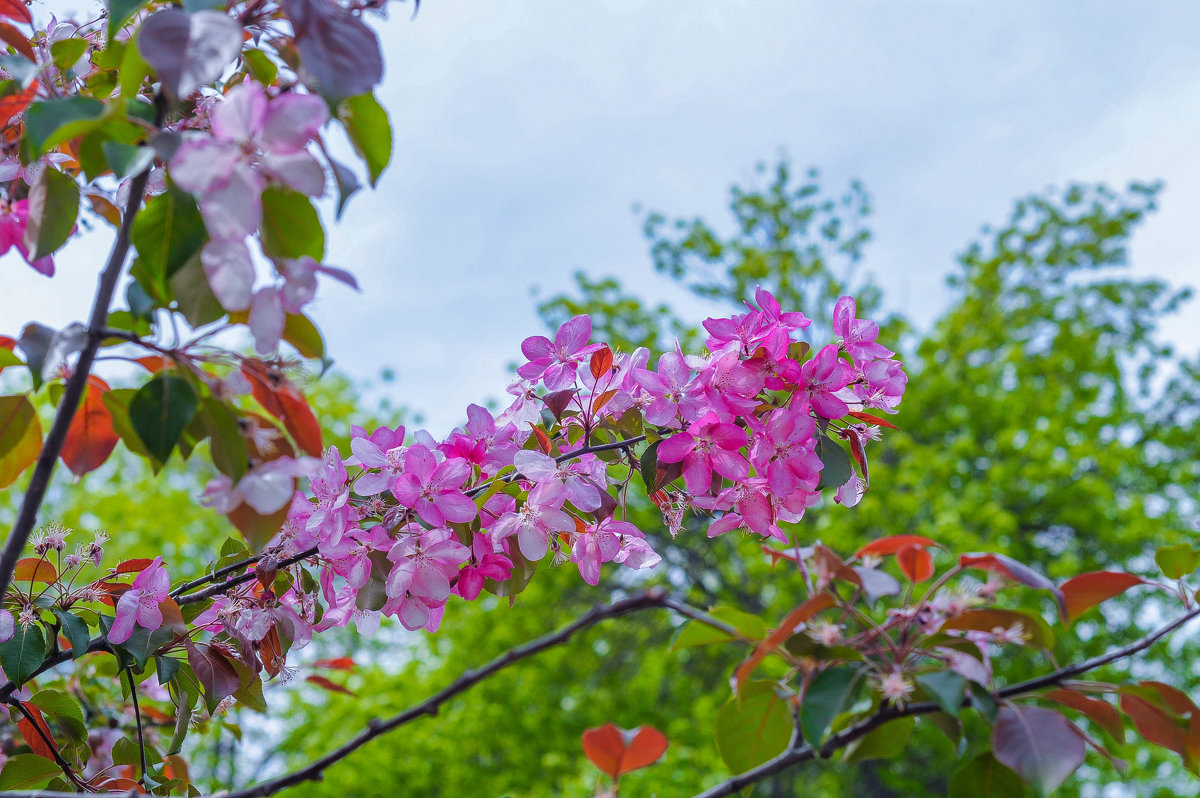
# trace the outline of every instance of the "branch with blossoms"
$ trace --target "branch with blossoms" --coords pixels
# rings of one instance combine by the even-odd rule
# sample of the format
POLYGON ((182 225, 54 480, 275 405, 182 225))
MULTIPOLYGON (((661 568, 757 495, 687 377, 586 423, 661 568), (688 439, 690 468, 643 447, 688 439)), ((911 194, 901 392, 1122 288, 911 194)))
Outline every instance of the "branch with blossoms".
MULTIPOLYGON (((854 507, 871 489, 867 449, 891 429, 909 377, 849 296, 832 313, 834 342, 815 351, 804 339, 811 320, 760 288, 743 312, 707 321, 703 353, 622 351, 593 339, 588 316, 571 318, 550 337, 525 338, 510 405, 497 415, 471 404, 464 425, 439 438, 422 429, 353 427, 348 453, 327 445, 297 373, 304 361, 324 361, 324 340, 306 311, 323 281, 358 288, 354 275, 325 261, 325 231, 315 200, 336 196, 339 217, 364 180, 374 186, 392 156, 391 126, 372 94, 384 67, 368 17, 378 4, 324 0, 249 0, 194 11, 157 0, 119 4, 94 21, 37 26, 25 6, 1 0, 0 127, 11 146, 0 164, 0 244, 50 278, 56 252, 79 232, 81 207, 116 230, 89 318, 58 330, 34 323, 0 338, 0 368, 23 390, 0 397, 0 489, 31 470, 20 511, 0 556, 0 713, 13 722, 0 783, 24 789, 187 794, 195 791, 184 756, 192 727, 217 727, 229 706, 265 713, 264 685, 296 675, 296 653, 322 632, 354 623, 364 635, 393 620, 408 630, 437 631, 453 602, 519 594, 542 568, 572 565, 586 584, 598 586, 606 566, 651 572, 662 560, 647 532, 630 521, 630 496, 649 497, 673 538, 695 517, 710 538, 736 531, 772 543, 767 554, 801 573, 808 599, 778 622, 697 611, 656 591, 616 601, 463 677, 409 712, 378 724, 297 774, 244 791, 259 796, 312 777, 377 735, 421 716, 481 680, 603 619, 640 609, 667 608, 689 619, 675 646, 734 643, 753 647, 735 674, 724 727, 759 729, 750 746, 719 735, 720 754, 732 770, 758 773, 769 758, 831 753, 846 744, 848 761, 897 751, 905 722, 939 708, 951 730, 966 705, 994 723, 988 754, 1043 791, 1057 786, 1098 743, 1091 726, 1120 737, 1126 717, 1148 741, 1178 753, 1189 768, 1200 760, 1195 704, 1162 683, 1092 684, 1116 705, 1065 684, 1040 696, 1084 717, 1082 728, 1057 709, 1021 704, 992 678, 992 658, 1009 647, 1050 650, 1048 622, 1040 613, 997 606, 996 594, 1009 582, 1045 592, 1065 622, 1130 588, 1149 584, 1192 610, 1184 579, 1195 569, 1194 551, 1159 552, 1165 584, 1114 572, 1087 573, 1057 587, 1028 566, 992 553, 962 555, 935 580, 934 541, 910 536, 874 542, 848 559, 796 537, 805 513, 854 507), (52 522, 34 531, 58 461, 79 478, 103 467, 120 444, 158 470, 206 451, 216 471, 201 500, 238 529, 203 576, 173 581, 177 565, 154 552, 104 565, 110 542, 100 534, 70 549, 69 530, 52 522), (79 677, 95 661, 122 675, 126 695, 108 695, 79 677), (95 367, 115 358, 143 369, 130 387, 112 387, 95 367), (344 132, 361 163, 359 171, 330 157, 327 139, 344 132), (43 439, 37 404, 54 406, 54 421, 43 439)), ((1036 689, 1063 681, 1067 665, 1036 689)))

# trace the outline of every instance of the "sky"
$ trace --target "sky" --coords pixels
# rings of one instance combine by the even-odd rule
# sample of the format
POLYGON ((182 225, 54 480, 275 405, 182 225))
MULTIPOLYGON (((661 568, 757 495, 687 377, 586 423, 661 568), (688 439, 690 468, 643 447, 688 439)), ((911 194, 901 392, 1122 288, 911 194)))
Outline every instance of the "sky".
MULTIPOLYGON (((376 189, 352 199, 342 223, 330 229, 327 262, 356 272, 362 293, 326 282, 313 309, 338 368, 423 416, 435 435, 462 421, 466 404, 502 397, 522 339, 542 332, 532 290, 545 297, 570 289, 575 270, 620 277, 628 289, 653 302, 667 301, 698 322, 710 309, 652 270, 634 206, 723 223, 729 184, 754 182, 754 164, 786 154, 797 168, 817 167, 832 190, 859 178, 872 196, 874 237, 862 267, 885 287, 887 304, 926 328, 951 299, 943 284, 956 255, 985 222, 1002 222, 1016 197, 1077 181, 1165 180, 1160 209, 1138 232, 1132 250, 1134 276, 1159 276, 1183 285, 1200 279, 1200 4, 1173 2, 860 2, 621 0, 582 3, 557 0, 424 0, 414 20, 407 5, 392 3, 389 19, 378 25, 388 70, 377 96, 391 116, 396 141, 392 164, 376 189), (394 370, 395 381, 380 383, 383 368, 394 370)), ((0 259, 0 333, 13 333, 31 318, 57 327, 84 316, 109 239, 99 234, 82 239, 59 257, 59 275, 48 281, 25 267, 14 253, 0 259)), ((1192 306, 1165 326, 1168 337, 1194 353, 1200 308, 1192 306)))

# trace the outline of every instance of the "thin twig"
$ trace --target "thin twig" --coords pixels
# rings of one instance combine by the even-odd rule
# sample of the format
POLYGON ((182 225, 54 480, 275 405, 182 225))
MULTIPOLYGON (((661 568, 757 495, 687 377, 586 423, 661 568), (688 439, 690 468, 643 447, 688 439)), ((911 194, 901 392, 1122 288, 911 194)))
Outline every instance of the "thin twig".
MULTIPOLYGON (((751 770, 736 776, 696 796, 696 798, 720 798, 733 795, 754 784, 799 764, 819 758, 828 758, 841 749, 890 721, 906 717, 931 714, 942 710, 941 706, 933 702, 921 702, 908 705, 902 709, 889 705, 855 724, 831 736, 819 748, 806 743, 793 747, 777 757, 751 770)), ((1003 688, 994 695, 999 698, 1009 698, 1026 695, 1058 684, 1073 677, 1141 652, 1190 621, 1200 616, 1200 608, 1196 608, 1133 643, 1079 663, 1066 666, 1041 676, 1003 688)), ((970 699, 964 699, 963 707, 970 706, 970 699)))
POLYGON ((42 446, 16 519, 0 556, 0 597, 6 593, 14 568, 36 523, 37 517, 72 420, 81 401, 93 363, 102 340, 101 334, 108 317, 109 308, 129 250, 132 223, 139 209, 149 177, 149 167, 133 178, 125 212, 107 263, 100 276, 88 326, 87 341, 67 382, 50 429, 42 446))
POLYGON ((86 792, 86 786, 78 777, 60 754, 54 742, 33 716, 18 699, 10 698, 7 703, 16 708, 29 722, 43 742, 51 752, 54 760, 70 781, 78 787, 77 792, 86 792))
POLYGON ((136 684, 134 683, 132 669, 127 667, 125 671, 128 681, 131 698, 135 714, 138 742, 140 754, 141 774, 138 782, 144 785, 147 771, 148 769, 142 719, 137 692, 136 684))

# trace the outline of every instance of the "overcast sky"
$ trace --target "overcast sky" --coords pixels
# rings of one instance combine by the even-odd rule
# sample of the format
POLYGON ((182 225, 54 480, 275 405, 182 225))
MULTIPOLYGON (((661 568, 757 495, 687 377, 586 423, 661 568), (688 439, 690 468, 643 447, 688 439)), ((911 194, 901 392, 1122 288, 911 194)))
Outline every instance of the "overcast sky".
MULTIPOLYGON (((396 129, 396 154, 377 191, 352 199, 344 224, 331 231, 328 262, 357 272, 363 294, 327 283, 314 310, 339 369, 374 382, 383 366, 396 371, 389 398, 424 413, 431 431, 441 434, 462 418, 466 403, 501 396, 522 338, 540 331, 530 287, 547 296, 569 288, 574 270, 617 276, 642 296, 703 314, 703 307, 652 272, 632 204, 721 222, 729 183, 754 179, 753 164, 786 151, 797 167, 818 166, 832 188, 860 178, 873 196, 875 236, 864 265, 887 289, 889 305, 926 325, 949 300, 942 284, 955 255, 985 222, 1001 222, 1015 197, 1072 181, 1164 179, 1161 208, 1134 240, 1135 273, 1200 284, 1200 4, 1181 2, 861 2, 610 0, 606 2, 425 0, 415 21, 400 4, 380 27, 389 71, 379 93, 396 129)), ((97 235, 60 256, 59 276, 48 282, 10 254, 1 260, 0 332, 13 332, 31 317, 56 326, 83 316, 107 242, 97 235)), ((1194 306, 1167 328, 1172 338, 1194 351, 1200 311, 1194 306)))

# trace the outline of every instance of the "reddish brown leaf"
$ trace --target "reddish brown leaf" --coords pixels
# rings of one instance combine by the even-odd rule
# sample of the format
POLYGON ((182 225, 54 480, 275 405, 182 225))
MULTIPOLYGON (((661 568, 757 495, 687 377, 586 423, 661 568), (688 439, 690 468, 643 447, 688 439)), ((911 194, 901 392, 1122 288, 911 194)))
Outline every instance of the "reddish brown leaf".
POLYGON ((549 455, 553 449, 552 444, 549 438, 541 428, 536 426, 531 426, 531 429, 535 436, 541 449, 545 454, 549 455))
POLYGON ((347 656, 337 658, 316 660, 313 664, 314 667, 330 668, 330 669, 351 671, 356 669, 357 665, 351 657, 347 656))
POLYGON ((908 579, 915 583, 922 582, 929 579, 934 573, 933 559, 929 552, 919 545, 908 545, 896 552, 897 562, 901 570, 908 579))
POLYGON ((828 593, 820 593, 793 610, 767 638, 757 646, 751 656, 737 669, 734 679, 734 693, 740 692, 740 687, 766 657, 773 652, 794 633, 797 626, 834 604, 834 599, 828 593))
POLYGON ((1120 697, 1120 707, 1132 720, 1139 733, 1150 742, 1185 756, 1188 748, 1185 732, 1171 717, 1165 710, 1137 696, 1123 693, 1120 697))
POLYGON ((1155 690, 1159 695, 1164 703, 1171 711, 1184 716, 1196 714, 1200 714, 1200 711, 1188 696, 1180 690, 1170 685, 1156 681, 1143 681, 1138 683, 1138 686, 1155 690))
POLYGON ((946 619, 941 626, 941 630, 971 630, 991 632, 997 629, 1010 630, 1015 624, 1020 624, 1029 644, 1038 648, 1049 648, 1054 641, 1047 636, 1044 625, 1028 614, 1013 610, 996 608, 967 609, 953 617, 946 619))
POLYGON ((36 80, 23 90, 0 98, 0 128, 9 124, 14 117, 25 111, 36 95, 38 84, 36 80))
POLYGON ((317 675, 311 675, 306 677, 306 681, 313 683, 329 691, 340 693, 356 697, 356 693, 343 686, 338 684, 323 676, 317 675))
POLYGON ((913 535, 898 535, 880 539, 872 542, 863 547, 855 554, 855 558, 861 558, 865 556, 884 556, 894 554, 907 546, 935 547, 939 545, 927 537, 913 535))
POLYGON ((594 397, 591 404, 591 409, 592 413, 597 413, 617 394, 617 390, 613 389, 604 392, 594 397))
POLYGON ((18 724, 19 731, 33 753, 48 759, 53 759, 56 748, 52 746, 54 738, 39 708, 29 703, 21 702, 21 705, 25 710, 29 717, 22 716, 18 724), (46 738, 38 733, 39 727, 46 738), (48 739, 51 744, 46 744, 48 739))
POLYGON ((12 25, 4 22, 0 22, 0 40, 13 47, 16 52, 35 64, 38 59, 29 38, 12 25))
POLYGON ((22 0, 0 0, 0 17, 11 19, 26 24, 32 23, 32 17, 30 12, 22 0))
POLYGON ((884 419, 874 415, 857 411, 851 411, 849 415, 859 420, 872 424, 899 431, 899 428, 884 419))
POLYGON ((147 568, 153 563, 153 559, 145 558, 136 558, 122 561, 117 566, 115 570, 115 574, 139 573, 147 568))
POLYGON ((70 424, 60 455, 64 463, 73 474, 81 476, 94 470, 106 461, 118 443, 119 437, 114 429, 112 416, 102 397, 110 387, 98 377, 90 376, 82 401, 70 424))
POLYGON ((156 355, 139 357, 134 360, 149 372, 153 374, 157 373, 170 365, 171 361, 164 357, 156 355))
POLYGON ((1068 618, 1065 599, 1061 590, 1042 574, 1006 555, 993 553, 970 553, 960 555, 959 564, 963 567, 972 567, 997 573, 1025 585, 1051 592, 1058 606, 1060 615, 1064 619, 1068 618))
POLYGON ((579 392, 578 388, 566 389, 550 393, 542 397, 542 401, 552 414, 556 421, 561 421, 563 415, 572 399, 579 392))
POLYGON ((607 345, 592 354, 590 361, 590 370, 593 378, 597 380, 606 374, 611 370, 613 362, 613 354, 611 350, 607 345))
POLYGON ((279 391, 279 399, 284 408, 284 414, 281 418, 286 428, 301 450, 315 457, 321 456, 323 449, 322 435, 319 423, 307 401, 299 391, 289 385, 279 391))
POLYGON ((254 551, 261 551, 283 526, 287 519, 288 509, 287 505, 281 508, 270 516, 264 516, 258 513, 246 503, 242 503, 226 515, 240 532, 254 551))
POLYGON ((57 578, 57 571, 53 564, 41 558, 31 557, 18 560, 13 571, 12 578, 14 582, 26 581, 41 582, 47 584, 53 583, 57 578))
POLYGON ((1056 688, 1045 693, 1044 697, 1080 712, 1103 728, 1119 743, 1123 743, 1125 738, 1124 727, 1117 709, 1107 702, 1087 696, 1075 690, 1063 688, 1056 688))
POLYGON ((1066 602, 1068 621, 1075 621, 1082 613, 1108 599, 1119 595, 1134 586, 1146 582, 1136 575, 1122 572, 1101 571, 1083 574, 1072 578, 1060 586, 1066 602))
POLYGON ((582 736, 582 747, 589 760, 603 772, 615 780, 625 773, 645 767, 659 760, 668 748, 667 738, 658 730, 649 726, 642 726, 634 730, 624 730, 609 722, 601 727, 586 730, 582 736))

